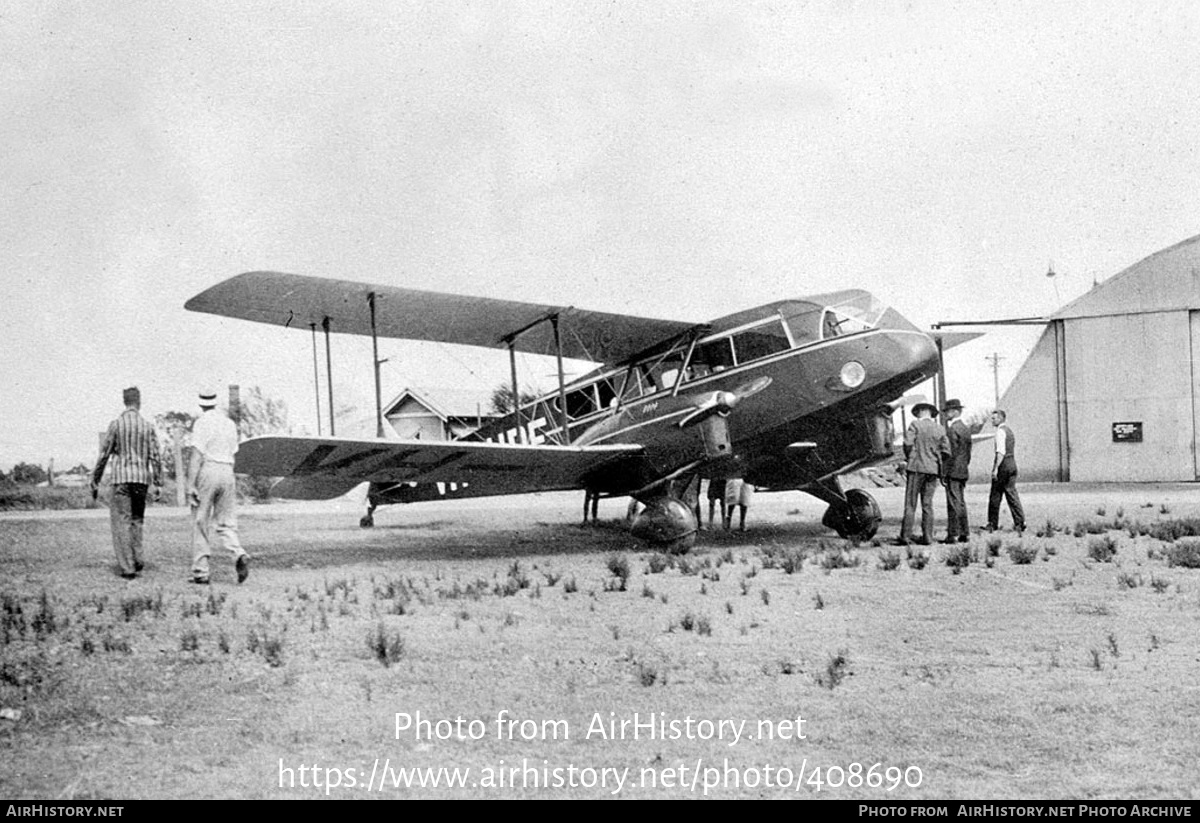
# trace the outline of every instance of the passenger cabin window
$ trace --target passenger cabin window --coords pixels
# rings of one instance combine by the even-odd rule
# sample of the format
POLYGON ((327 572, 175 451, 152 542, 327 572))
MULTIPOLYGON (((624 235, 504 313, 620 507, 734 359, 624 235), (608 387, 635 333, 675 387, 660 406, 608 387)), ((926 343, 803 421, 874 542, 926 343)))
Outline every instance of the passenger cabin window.
POLYGON ((697 380, 733 367, 777 353, 789 350, 790 344, 787 332, 780 318, 776 317, 769 321, 724 337, 698 344, 687 366, 685 382, 697 380))
MULTIPOLYGON (((588 416, 606 410, 616 404, 617 390, 613 382, 619 382, 624 376, 618 373, 609 375, 585 386, 568 389, 565 394, 567 416, 572 420, 588 416)), ((556 420, 560 414, 561 404, 558 394, 553 394, 546 397, 544 402, 548 405, 550 415, 556 420)))
POLYGON ((651 375, 657 389, 672 389, 678 379, 680 370, 683 364, 683 354, 679 352, 673 352, 660 360, 660 361, 651 368, 651 375))
POLYGON ((588 386, 581 389, 567 392, 565 396, 568 417, 574 419, 594 413, 597 409, 594 386, 588 386))
POLYGON ((741 364, 787 350, 790 346, 784 324, 777 318, 768 323, 734 334, 732 340, 737 363, 741 364))
POLYGON ((608 409, 614 405, 617 397, 617 390, 611 381, 607 379, 596 384, 600 409, 608 409))
POLYGON ((655 390, 644 365, 637 365, 630 369, 626 380, 622 388, 622 398, 626 401, 634 400, 646 394, 651 393, 655 390))
POLYGON ((691 361, 691 368, 696 372, 704 371, 694 375, 700 377, 732 367, 735 363, 733 353, 732 340, 727 337, 721 339, 698 345, 691 361))

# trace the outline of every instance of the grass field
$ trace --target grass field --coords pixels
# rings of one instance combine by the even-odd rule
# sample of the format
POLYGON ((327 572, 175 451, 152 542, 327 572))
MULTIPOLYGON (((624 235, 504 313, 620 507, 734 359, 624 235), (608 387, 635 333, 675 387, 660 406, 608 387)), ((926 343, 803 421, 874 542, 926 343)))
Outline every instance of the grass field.
MULTIPOLYGON (((689 556, 670 558, 643 550, 622 528, 623 501, 604 501, 598 526, 577 526, 583 496, 562 494, 380 510, 374 531, 357 529, 358 508, 347 505, 243 507, 241 532, 255 563, 249 581, 238 587, 228 558, 214 557, 213 586, 188 584, 190 525, 178 510, 153 509, 147 524, 148 570, 132 584, 116 577, 105 511, 45 512, 0 516, 0 759, 0 796, 11 798, 605 797, 998 798, 1194 798, 1200 794, 1200 573, 1147 527, 1200 516, 1200 487, 1175 486, 1025 486, 1030 532, 975 536, 965 554, 935 545, 923 569, 889 546, 850 546, 820 529, 821 504, 801 495, 759 495, 745 534, 704 533, 689 556)), ((902 489, 879 489, 886 539, 896 534, 902 489)), ((972 487, 967 496, 976 525, 981 519, 987 490, 972 487)))

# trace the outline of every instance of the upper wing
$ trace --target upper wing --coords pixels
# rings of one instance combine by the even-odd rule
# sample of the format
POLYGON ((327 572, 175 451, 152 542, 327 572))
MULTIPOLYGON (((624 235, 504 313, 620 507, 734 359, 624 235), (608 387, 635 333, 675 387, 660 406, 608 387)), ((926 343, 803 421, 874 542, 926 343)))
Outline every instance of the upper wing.
POLYGON ((503 444, 468 441, 391 441, 309 437, 266 436, 254 438, 240 444, 234 469, 239 473, 287 477, 273 492, 278 496, 321 499, 339 496, 361 482, 394 483, 450 483, 471 486, 475 494, 502 494, 580 488, 587 474, 610 462, 640 454, 641 445, 564 446, 503 444))
POLYGON ((237 275, 210 288, 186 302, 185 309, 303 329, 320 328, 327 318, 331 332, 371 335, 372 329, 369 295, 373 294, 376 304, 376 334, 381 337, 432 341, 505 349, 513 335, 516 350, 538 354, 556 353, 553 326, 540 321, 559 314, 563 357, 602 363, 619 363, 692 328, 695 324, 488 298, 473 297, 274 272, 257 271, 237 275))

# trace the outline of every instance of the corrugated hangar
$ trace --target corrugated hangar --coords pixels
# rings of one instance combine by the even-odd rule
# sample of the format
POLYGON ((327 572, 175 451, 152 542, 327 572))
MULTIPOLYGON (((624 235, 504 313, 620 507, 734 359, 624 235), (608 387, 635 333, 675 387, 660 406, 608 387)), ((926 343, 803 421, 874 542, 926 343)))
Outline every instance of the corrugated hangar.
POLYGON ((1190 481, 1200 479, 1200 461, 1195 444, 1200 433, 1200 379, 1194 355, 1200 351, 1200 235, 1153 254, 1103 282, 1053 315, 1029 356, 999 402, 1019 435, 1018 460, 1022 479, 1050 481, 1190 481))

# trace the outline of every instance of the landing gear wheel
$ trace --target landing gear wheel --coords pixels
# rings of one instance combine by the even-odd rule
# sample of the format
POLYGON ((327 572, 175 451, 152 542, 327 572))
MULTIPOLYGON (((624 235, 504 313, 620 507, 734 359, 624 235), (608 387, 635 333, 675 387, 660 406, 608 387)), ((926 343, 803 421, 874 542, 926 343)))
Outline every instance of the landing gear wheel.
POLYGON ((868 540, 874 536, 882 520, 881 512, 877 503, 871 495, 859 489, 851 489, 846 492, 846 504, 832 504, 827 510, 822 520, 823 525, 836 531, 839 537, 857 540, 868 540))
POLYGON ((374 524, 373 514, 367 513, 360 519, 359 524, 361 528, 372 528, 374 524))
POLYGON ((646 507, 633 523, 630 533, 636 538, 652 544, 660 550, 675 554, 685 554, 695 543, 697 528, 697 523, 693 512, 681 500, 671 497, 660 497, 646 503, 646 507))

